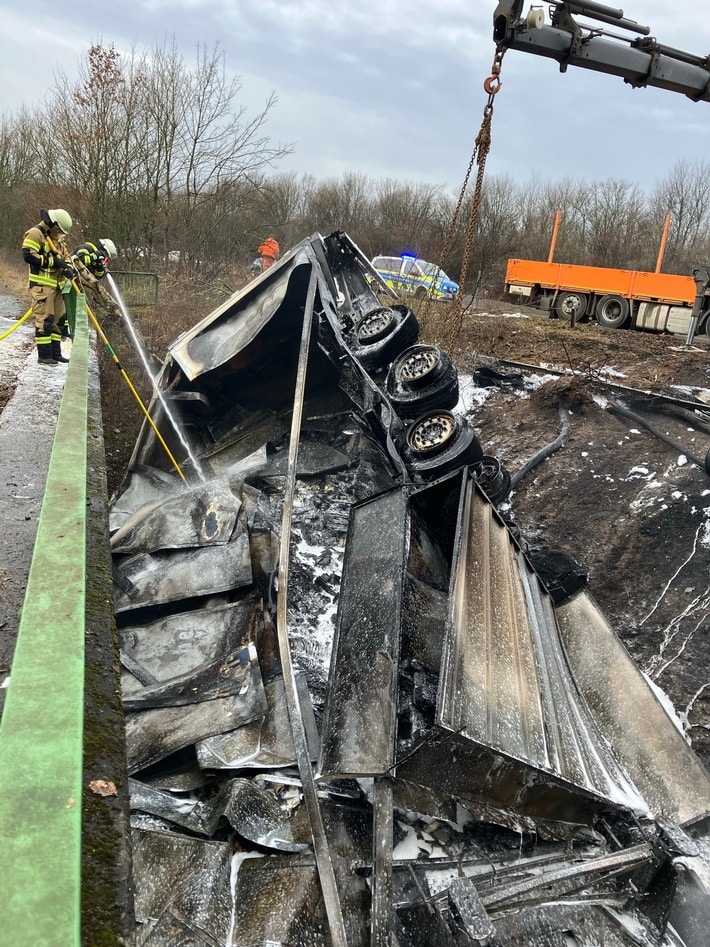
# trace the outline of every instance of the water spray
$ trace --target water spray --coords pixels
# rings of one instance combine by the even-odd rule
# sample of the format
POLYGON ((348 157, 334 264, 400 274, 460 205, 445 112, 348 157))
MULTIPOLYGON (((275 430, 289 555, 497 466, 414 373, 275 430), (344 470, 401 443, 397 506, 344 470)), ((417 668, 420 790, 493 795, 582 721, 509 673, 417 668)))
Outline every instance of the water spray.
POLYGON ((106 279, 110 288, 112 298, 119 309, 131 336, 135 348, 141 359, 154 391, 164 411, 166 417, 172 426, 192 465, 202 482, 207 482, 204 474, 188 443, 176 418, 171 411, 152 371, 144 348, 137 333, 115 282, 110 273, 106 270, 106 279))

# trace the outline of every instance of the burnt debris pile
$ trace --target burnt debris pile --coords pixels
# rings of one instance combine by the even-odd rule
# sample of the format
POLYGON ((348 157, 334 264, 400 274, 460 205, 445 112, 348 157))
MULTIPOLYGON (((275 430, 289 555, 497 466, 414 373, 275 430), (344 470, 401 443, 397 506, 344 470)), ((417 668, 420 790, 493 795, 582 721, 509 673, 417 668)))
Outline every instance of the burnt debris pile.
POLYGON ((458 379, 449 357, 434 346, 419 344, 417 318, 405 304, 382 304, 385 287, 347 234, 306 239, 172 345, 159 379, 162 395, 150 408, 183 474, 179 476, 150 425, 145 426, 111 510, 116 617, 120 635, 132 817, 133 868, 139 944, 330 945, 695 944, 703 933, 710 785, 706 772, 596 606, 575 563, 548 556, 543 569, 498 508, 510 490, 510 476, 482 447, 458 410, 458 379))

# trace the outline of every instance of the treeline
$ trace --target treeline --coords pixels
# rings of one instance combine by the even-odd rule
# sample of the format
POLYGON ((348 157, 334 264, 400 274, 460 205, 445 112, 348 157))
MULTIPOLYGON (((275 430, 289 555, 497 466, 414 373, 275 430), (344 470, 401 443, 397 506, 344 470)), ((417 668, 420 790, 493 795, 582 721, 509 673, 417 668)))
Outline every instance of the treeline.
MULTIPOLYGON (((278 162, 293 150, 291 143, 272 143, 266 128, 277 98, 271 96, 256 116, 239 104, 240 80, 228 78, 220 48, 198 47, 194 63, 189 66, 172 44, 123 57, 111 47, 92 46, 74 81, 57 75, 43 103, 2 118, 0 126, 0 248, 17 254, 23 231, 36 221, 39 207, 66 207, 76 221, 72 239, 112 238, 130 265, 158 269, 167 264, 213 276, 248 266, 261 239, 273 232, 284 250, 315 231, 346 230, 368 256, 407 250, 443 265, 451 277, 459 279, 471 206, 471 193, 465 196, 447 260, 439 258, 453 221, 459 195, 440 186, 371 178, 355 172, 330 181, 278 172, 278 162)), ((575 179, 522 181, 489 175, 483 187, 468 273, 470 284, 500 289, 507 257, 547 259, 556 211, 563 212, 554 256, 557 261, 655 270, 666 216, 672 218, 662 265, 666 272, 688 273, 695 263, 710 261, 710 164, 681 162, 648 193, 632 182, 612 179, 592 183, 575 179)))

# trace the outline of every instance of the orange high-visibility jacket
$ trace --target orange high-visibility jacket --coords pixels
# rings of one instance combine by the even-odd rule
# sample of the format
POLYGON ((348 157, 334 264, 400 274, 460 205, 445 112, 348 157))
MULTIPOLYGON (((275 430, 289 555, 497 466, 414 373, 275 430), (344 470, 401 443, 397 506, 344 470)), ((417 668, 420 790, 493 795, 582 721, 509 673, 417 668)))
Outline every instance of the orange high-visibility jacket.
POLYGON ((275 238, 269 237, 259 246, 258 251, 261 256, 274 260, 275 260, 280 251, 279 245, 275 238))

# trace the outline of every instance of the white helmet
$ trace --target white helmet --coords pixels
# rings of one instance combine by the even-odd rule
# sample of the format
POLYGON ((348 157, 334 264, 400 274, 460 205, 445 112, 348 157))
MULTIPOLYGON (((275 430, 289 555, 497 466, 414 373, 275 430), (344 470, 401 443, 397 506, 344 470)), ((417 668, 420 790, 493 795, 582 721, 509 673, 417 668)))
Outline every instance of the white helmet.
POLYGON ((117 249, 115 244, 110 238, 99 238, 99 247, 104 249, 109 260, 117 259, 117 249))
POLYGON ((73 222, 71 217, 67 211, 63 209, 50 209, 47 213, 51 224, 58 226, 61 231, 65 234, 68 234, 72 227, 73 222))

